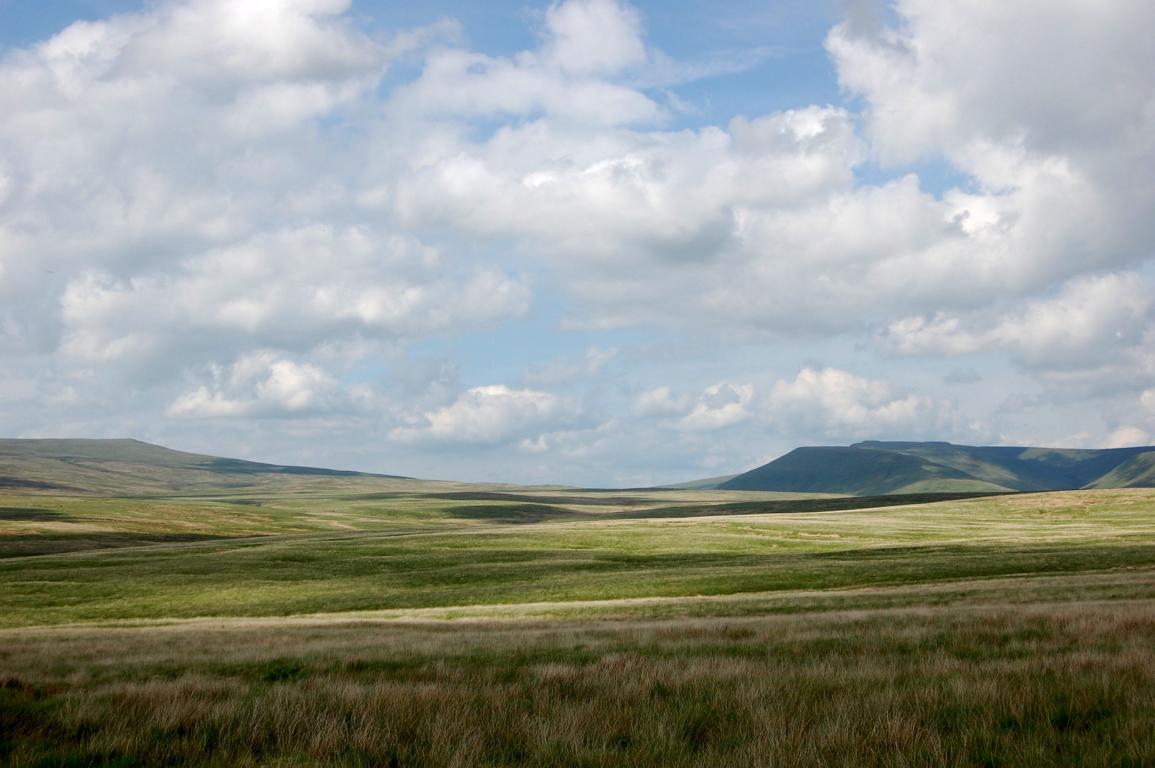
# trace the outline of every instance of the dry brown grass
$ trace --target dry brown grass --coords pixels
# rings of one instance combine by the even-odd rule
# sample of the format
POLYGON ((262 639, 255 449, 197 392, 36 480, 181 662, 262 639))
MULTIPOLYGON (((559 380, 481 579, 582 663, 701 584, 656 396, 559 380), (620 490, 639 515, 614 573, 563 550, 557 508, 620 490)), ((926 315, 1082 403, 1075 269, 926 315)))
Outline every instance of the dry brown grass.
POLYGON ((74 764, 363 765, 652 765, 675 766, 792 765, 1147 765, 1155 763, 1155 600, 1022 606, 964 605, 735 618, 614 621, 335 622, 205 626, 193 624, 127 628, 67 628, 4 631, 0 665, 2 758, 13 766, 74 764))

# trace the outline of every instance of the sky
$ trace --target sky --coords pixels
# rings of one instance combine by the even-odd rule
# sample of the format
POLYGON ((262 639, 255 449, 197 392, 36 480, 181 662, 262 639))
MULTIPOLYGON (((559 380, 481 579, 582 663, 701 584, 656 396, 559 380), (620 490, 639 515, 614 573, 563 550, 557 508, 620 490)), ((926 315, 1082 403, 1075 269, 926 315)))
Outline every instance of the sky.
POLYGON ((674 482, 745 471, 801 445, 841 445, 865 439, 947 440, 966 444, 1106 447, 1155 444, 1155 10, 1149 0, 900 0, 895 2, 531 0, 393 2, 359 0, 0 0, 0 434, 11 437, 131 437, 213 455, 447 479, 621 487, 674 482))

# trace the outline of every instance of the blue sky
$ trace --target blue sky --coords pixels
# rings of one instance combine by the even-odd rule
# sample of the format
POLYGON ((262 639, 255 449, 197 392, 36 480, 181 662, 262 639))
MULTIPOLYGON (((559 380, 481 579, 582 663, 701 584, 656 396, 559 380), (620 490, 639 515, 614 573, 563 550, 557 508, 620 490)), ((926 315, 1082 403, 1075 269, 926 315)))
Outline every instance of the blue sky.
POLYGON ((1146 37, 1154 12, 1139 0, 1031 2, 632 2, 605 0, 395 3, 341 0, 0 2, 0 351, 9 375, 0 384, 0 432, 13 436, 130 436, 206 453, 453 479, 633 486, 743 471, 801 444, 843 444, 863 439, 941 439, 972 443, 1099 446, 1155 443, 1154 207, 1155 63, 1146 37))

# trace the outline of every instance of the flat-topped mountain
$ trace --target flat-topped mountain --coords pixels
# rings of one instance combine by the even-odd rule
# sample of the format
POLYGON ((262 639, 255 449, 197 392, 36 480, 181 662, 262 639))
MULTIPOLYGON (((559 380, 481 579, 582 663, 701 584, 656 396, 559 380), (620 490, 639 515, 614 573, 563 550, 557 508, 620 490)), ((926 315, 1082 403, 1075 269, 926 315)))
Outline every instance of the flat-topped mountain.
POLYGON ((846 447, 801 447, 769 463, 717 484, 719 489, 838 493, 865 495, 940 492, 990 492, 1068 490, 1091 488, 1155 487, 1155 447, 1103 449, 1061 449, 1037 447, 988 447, 957 445, 945 442, 901 442, 865 441, 846 447))
POLYGON ((188 492, 220 488, 241 488, 287 482, 295 478, 359 478, 408 479, 390 475, 377 475, 350 471, 257 462, 178 451, 133 439, 0 439, 0 489, 127 493, 188 492))

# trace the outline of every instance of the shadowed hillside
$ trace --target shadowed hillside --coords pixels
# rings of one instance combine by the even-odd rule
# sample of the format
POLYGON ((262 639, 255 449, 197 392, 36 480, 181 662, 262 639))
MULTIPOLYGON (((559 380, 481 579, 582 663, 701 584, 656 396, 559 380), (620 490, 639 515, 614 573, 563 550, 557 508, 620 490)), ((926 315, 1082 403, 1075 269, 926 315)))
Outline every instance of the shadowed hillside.
POLYGON ((1146 451, 1133 457, 1094 482, 1091 487, 1099 488, 1136 487, 1155 487, 1155 451, 1146 451))
POLYGON ((46 491, 84 493, 142 494, 195 491, 222 488, 239 489, 285 483, 295 478, 355 478, 406 479, 395 476, 298 466, 269 464, 183 452, 131 439, 0 439, 0 489, 12 491, 46 491))
POLYGON ((869 441, 846 447, 801 447, 774 461, 719 484, 719 489, 842 493, 866 495, 942 492, 975 492, 1068 490, 1091 488, 1149 487, 1155 484, 1155 449, 1148 447, 1090 450, 1057 449, 1033 447, 977 447, 938 442, 895 442, 869 441))

